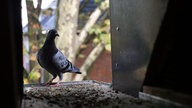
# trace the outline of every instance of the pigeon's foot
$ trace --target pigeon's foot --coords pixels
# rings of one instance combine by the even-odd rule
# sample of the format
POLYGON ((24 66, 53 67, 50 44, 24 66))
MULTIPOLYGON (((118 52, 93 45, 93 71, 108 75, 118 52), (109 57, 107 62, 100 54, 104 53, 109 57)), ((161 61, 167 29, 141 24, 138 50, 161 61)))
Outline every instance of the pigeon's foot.
POLYGON ((47 81, 46 86, 49 86, 53 84, 52 82, 48 82, 47 81))
POLYGON ((58 83, 43 83, 40 85, 45 86, 60 86, 60 84, 58 83))
POLYGON ((58 81, 57 83, 53 83, 49 86, 57 86, 55 87, 60 86, 60 84, 58 81))
POLYGON ((53 83, 49 81, 50 82, 44 83, 39 84, 43 86, 48 86, 56 84, 57 83, 53 83))

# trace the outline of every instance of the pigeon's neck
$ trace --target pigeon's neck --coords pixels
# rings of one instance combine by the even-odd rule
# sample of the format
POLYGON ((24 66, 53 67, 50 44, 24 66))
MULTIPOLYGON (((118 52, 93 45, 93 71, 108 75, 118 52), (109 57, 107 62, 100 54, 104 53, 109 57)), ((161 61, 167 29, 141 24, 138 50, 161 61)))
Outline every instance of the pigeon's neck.
POLYGON ((48 50, 54 51, 57 52, 57 50, 54 39, 47 39, 44 44, 43 47, 43 49, 48 50))

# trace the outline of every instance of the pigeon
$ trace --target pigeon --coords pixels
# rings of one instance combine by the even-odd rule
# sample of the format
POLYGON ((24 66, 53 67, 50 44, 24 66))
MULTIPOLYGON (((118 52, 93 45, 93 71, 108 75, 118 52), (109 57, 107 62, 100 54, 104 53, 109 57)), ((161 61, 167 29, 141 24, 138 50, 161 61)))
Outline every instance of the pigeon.
POLYGON ((59 35, 56 29, 51 29, 47 34, 46 40, 45 41, 43 45, 37 52, 36 57, 39 64, 42 68, 43 68, 53 76, 54 77, 45 84, 48 85, 54 85, 59 86, 61 81, 63 78, 63 73, 69 72, 72 73, 81 74, 80 70, 70 62, 62 52, 57 48, 55 44, 55 40, 56 36, 60 36, 59 35), (53 84, 52 82, 58 75, 59 79, 56 84, 53 84))

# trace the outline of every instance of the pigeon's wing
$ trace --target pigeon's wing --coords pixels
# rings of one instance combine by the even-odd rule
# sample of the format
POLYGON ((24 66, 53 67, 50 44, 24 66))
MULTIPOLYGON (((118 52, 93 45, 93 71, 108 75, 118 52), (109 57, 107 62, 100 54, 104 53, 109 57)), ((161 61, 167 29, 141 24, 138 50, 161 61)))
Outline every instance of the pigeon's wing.
POLYGON ((54 55, 52 61, 53 59, 53 63, 57 68, 58 70, 62 72, 70 72, 80 74, 81 73, 78 68, 77 68, 64 56, 62 52, 58 50, 58 52, 54 55))
POLYGON ((68 65, 68 61, 67 58, 63 55, 61 51, 57 50, 59 51, 54 55, 52 59, 53 63, 57 68, 60 72, 61 71, 65 69, 65 67, 66 69, 68 65))

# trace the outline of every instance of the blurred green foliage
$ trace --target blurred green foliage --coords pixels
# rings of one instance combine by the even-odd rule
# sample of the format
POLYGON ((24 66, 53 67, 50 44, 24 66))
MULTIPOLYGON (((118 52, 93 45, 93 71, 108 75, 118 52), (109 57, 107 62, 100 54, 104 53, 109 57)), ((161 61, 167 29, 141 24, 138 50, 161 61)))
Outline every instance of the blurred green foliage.
POLYGON ((40 77, 40 67, 37 65, 34 67, 33 68, 29 74, 28 79, 34 82, 38 80, 40 77))
POLYGON ((94 3, 97 4, 101 2, 101 0, 94 0, 94 3))
POLYGON ((93 39, 93 41, 96 45, 97 44, 100 42, 106 43, 105 44, 105 49, 109 51, 111 51, 111 43, 110 28, 110 20, 108 19, 104 19, 104 23, 98 23, 94 25, 91 29, 89 29, 88 33, 90 33, 88 34, 96 37, 93 39))

